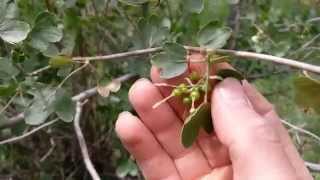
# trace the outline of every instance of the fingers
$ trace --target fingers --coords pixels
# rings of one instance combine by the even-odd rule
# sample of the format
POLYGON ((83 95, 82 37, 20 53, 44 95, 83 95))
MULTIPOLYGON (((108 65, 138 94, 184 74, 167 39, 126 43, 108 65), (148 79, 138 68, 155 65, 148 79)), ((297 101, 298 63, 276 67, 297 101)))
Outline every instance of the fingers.
POLYGON ((205 176, 200 178, 200 180, 232 180, 233 178, 232 166, 230 164, 229 166, 225 166, 216 168, 209 174, 205 176))
POLYGON ((180 138, 180 132, 182 127, 182 123, 168 104, 164 103, 158 107, 154 109, 152 107, 154 104, 164 99, 158 90, 149 80, 145 79, 141 79, 136 82, 131 88, 129 93, 129 97, 130 101, 137 112, 141 118, 142 121, 145 125, 154 135, 157 140, 161 145, 164 149, 174 161, 178 170, 181 175, 183 179, 194 179, 210 171, 210 169, 207 161, 199 148, 196 144, 192 147, 186 150, 181 143, 180 138), (193 168, 196 163, 197 168, 193 168))
POLYGON ((311 180, 313 178, 312 177, 306 167, 303 160, 299 154, 290 137, 287 131, 283 126, 279 118, 273 109, 273 107, 256 89, 256 88, 251 85, 246 81, 243 84, 243 88, 247 96, 256 112, 263 116, 264 116, 264 118, 268 120, 277 131, 279 135, 284 149, 287 154, 290 161, 300 178, 301 179, 311 180))
POLYGON ((143 124, 138 118, 132 115, 128 112, 120 114, 118 119, 116 123, 116 131, 122 142, 126 148, 133 156, 136 160, 142 171, 147 180, 160 179, 169 179, 176 180, 180 178, 173 161, 169 156, 162 148, 152 134, 143 124))
MULTIPOLYGON (((203 63, 191 63, 187 72, 177 77, 170 79, 164 79, 160 78, 160 70, 157 68, 153 66, 150 73, 151 78, 154 83, 165 83, 170 84, 177 85, 181 83, 186 83, 185 77, 189 77, 188 76, 191 71, 195 71, 200 74, 204 74, 205 68, 205 64, 203 63)), ((173 109, 178 115, 181 118, 185 116, 187 108, 183 104, 178 98, 174 98, 168 101, 171 106, 173 109)), ((189 60, 197 61, 201 61, 204 59, 204 55, 203 55, 199 53, 194 53, 189 56, 189 60)), ((160 90, 163 96, 169 96, 171 93, 172 89, 165 87, 159 87, 160 90)))
MULTIPOLYGON (((221 167, 230 163, 228 151, 215 136, 204 134, 206 133, 201 133, 198 139, 198 143, 201 149, 209 162, 211 168, 221 167)), ((151 72, 151 78, 154 83, 163 83, 172 84, 176 85, 183 82, 186 82, 184 78, 188 76, 190 71, 195 71, 200 74, 204 74, 206 64, 202 63, 193 63, 189 66, 190 70, 189 71, 178 77, 171 79, 167 80, 160 78, 159 68, 152 67, 151 72)), ((179 118, 183 120, 186 116, 188 108, 182 103, 180 99, 176 98, 172 98, 168 102, 179 118)), ((189 56, 189 60, 196 61, 200 61, 204 59, 204 55, 198 53, 194 53, 189 56)), ((165 87, 159 87, 161 94, 165 97, 171 94, 172 89, 165 87)), ((213 68, 212 74, 219 69, 232 67, 226 63, 220 63, 213 68)))
POLYGON ((252 107, 240 83, 234 79, 228 78, 216 86, 212 96, 212 111, 215 128, 218 137, 222 143, 228 146, 231 159, 234 169, 234 175, 235 179, 247 177, 254 179, 296 179, 295 169, 292 166, 288 158, 286 153, 283 149, 278 133, 273 129, 271 125, 264 120, 252 107))

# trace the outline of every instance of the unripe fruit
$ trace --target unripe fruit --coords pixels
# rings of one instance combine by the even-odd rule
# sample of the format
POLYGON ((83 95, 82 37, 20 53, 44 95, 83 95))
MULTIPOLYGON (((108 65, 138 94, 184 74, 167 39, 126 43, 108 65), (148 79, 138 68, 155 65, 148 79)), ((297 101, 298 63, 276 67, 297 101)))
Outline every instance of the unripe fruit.
POLYGON ((174 95, 172 96, 178 97, 182 96, 183 93, 182 93, 181 89, 175 88, 177 89, 174 89, 172 93, 174 95))
POLYGON ((208 91, 209 93, 212 89, 212 87, 209 83, 207 87, 206 85, 201 86, 201 90, 204 92, 208 91))
POLYGON ((190 105, 192 103, 192 99, 189 97, 184 97, 183 99, 183 103, 187 105, 190 105))
POLYGON ((183 88, 186 88, 188 86, 184 83, 182 83, 177 87, 181 89, 183 88))
POLYGON ((201 91, 203 89, 201 87, 197 86, 198 87, 194 87, 193 90, 194 91, 201 91))
POLYGON ((193 71, 189 76, 189 78, 193 81, 199 81, 200 79, 200 78, 199 74, 195 71, 193 71))
POLYGON ((199 91, 194 91, 196 90, 192 91, 190 94, 190 98, 191 96, 192 100, 198 100, 200 97, 200 95, 199 91))
POLYGON ((185 94, 188 93, 188 89, 186 84, 183 83, 179 85, 178 88, 181 92, 185 94))

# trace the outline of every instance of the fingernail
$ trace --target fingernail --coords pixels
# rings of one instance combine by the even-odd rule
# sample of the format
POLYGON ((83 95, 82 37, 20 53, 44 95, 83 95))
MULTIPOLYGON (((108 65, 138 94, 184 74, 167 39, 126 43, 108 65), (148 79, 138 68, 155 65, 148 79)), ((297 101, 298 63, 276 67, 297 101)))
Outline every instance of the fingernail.
POLYGON ((127 111, 123 111, 125 112, 121 112, 118 116, 118 119, 120 119, 132 116, 133 115, 129 112, 127 111))
POLYGON ((129 94, 131 94, 135 88, 137 88, 140 84, 141 83, 150 83, 150 80, 149 80, 145 78, 140 78, 142 79, 138 79, 132 86, 129 91, 129 94))
POLYGON ((233 78, 227 78, 217 86, 217 91, 220 99, 224 102, 228 104, 248 104, 248 101, 241 84, 239 81, 233 78))

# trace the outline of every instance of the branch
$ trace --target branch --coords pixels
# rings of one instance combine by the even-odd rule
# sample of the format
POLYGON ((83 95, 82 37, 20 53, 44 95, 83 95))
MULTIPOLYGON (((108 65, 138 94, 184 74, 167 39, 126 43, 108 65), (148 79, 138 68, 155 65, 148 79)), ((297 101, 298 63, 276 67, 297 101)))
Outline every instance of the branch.
POLYGON ((288 122, 284 120, 281 120, 283 124, 284 124, 290 127, 299 132, 307 135, 312 137, 313 138, 320 144, 320 137, 317 135, 309 131, 299 127, 288 122))
MULTIPOLYGON (((308 71, 315 73, 320 74, 320 66, 314 65, 309 64, 286 58, 283 58, 270 55, 256 53, 244 51, 231 50, 223 49, 217 49, 203 48, 197 47, 185 46, 186 49, 194 51, 203 52, 203 51, 212 53, 216 53, 221 55, 225 55, 244 58, 244 60, 257 60, 275 63, 277 64, 286 65, 291 67, 308 71)), ((157 47, 155 48, 151 48, 120 53, 102 56, 86 57, 74 57, 73 60, 78 61, 82 61, 87 60, 91 61, 95 60, 104 61, 115 59, 124 58, 149 54, 160 52, 164 49, 161 47, 157 47)))
POLYGON ((278 57, 270 55, 256 53, 244 51, 229 50, 219 49, 213 50, 215 49, 207 49, 207 52, 215 52, 218 54, 227 55, 236 57, 247 58, 243 60, 257 60, 275 63, 278 64, 290 66, 290 67, 304 70, 315 73, 320 74, 320 66, 314 65, 309 64, 290 59, 278 57))
POLYGON ((76 112, 74 120, 74 127, 79 144, 83 158, 85 164, 87 169, 91 176, 93 180, 99 180, 101 179, 98 174, 96 170, 93 165, 89 155, 85 139, 81 130, 80 124, 81 116, 83 108, 84 103, 80 101, 78 101, 76 107, 76 112))
POLYGON ((312 171, 316 172, 320 172, 320 164, 313 163, 309 162, 305 162, 305 165, 312 171))
MULTIPOLYGON (((284 120, 281 120, 283 124, 284 124, 301 133, 308 135, 312 137, 316 140, 317 140, 318 143, 320 143, 320 137, 313 133, 297 126, 290 123, 284 120)), ((306 161, 305 160, 305 165, 312 171, 316 172, 320 172, 320 164, 313 163, 306 161)))
POLYGON ((44 67, 43 67, 32 72, 27 75, 32 76, 34 76, 40 74, 38 73, 42 73, 42 72, 47 70, 51 68, 51 67, 52 66, 48 65, 44 67))
POLYGON ((0 145, 8 144, 9 143, 13 143, 25 138, 37 132, 42 129, 51 125, 59 121, 59 119, 55 119, 55 120, 50 121, 41 125, 36 128, 35 128, 32 130, 20 136, 15 137, 1 141, 0 140, 0 145))
POLYGON ((87 61, 102 60, 109 60, 123 58, 131 57, 135 56, 139 56, 143 55, 150 54, 162 51, 162 47, 158 47, 154 48, 149 48, 140 50, 136 50, 122 53, 118 53, 109 55, 98 56, 88 57, 76 57, 72 58, 72 60, 77 61, 82 61, 89 60, 87 61))
MULTIPOLYGON (((3 129, 12 127, 19 123, 23 121, 25 116, 24 117, 24 113, 19 113, 19 114, 0 124, 0 130, 3 129)), ((97 92, 98 93, 96 88, 91 88, 76 95, 72 97, 73 102, 82 101, 91 97, 97 95, 97 92)), ((136 77, 136 75, 130 74, 126 74, 124 75, 119 77, 114 80, 116 80, 121 82, 122 83, 131 79, 135 77, 136 77)))

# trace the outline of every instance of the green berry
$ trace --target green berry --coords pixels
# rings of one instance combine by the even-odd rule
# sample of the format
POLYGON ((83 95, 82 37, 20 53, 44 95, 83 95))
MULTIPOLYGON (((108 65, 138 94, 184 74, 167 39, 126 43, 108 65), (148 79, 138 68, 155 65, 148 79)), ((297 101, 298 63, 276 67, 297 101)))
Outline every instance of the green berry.
POLYGON ((201 91, 203 89, 201 87, 197 86, 193 88, 193 91, 201 91))
POLYGON ((179 89, 186 88, 188 86, 184 83, 181 83, 178 87, 179 89))
POLYGON ((182 93, 187 93, 188 92, 188 88, 186 84, 183 83, 179 85, 178 87, 179 91, 180 89, 182 93))
POLYGON ((183 99, 183 103, 187 105, 190 105, 192 103, 192 99, 189 97, 184 97, 183 99))
POLYGON ((190 98, 191 96, 192 100, 198 100, 200 97, 200 95, 199 91, 194 91, 196 90, 192 91, 190 94, 190 98))
POLYGON ((174 89, 172 93, 174 95, 172 96, 178 97, 182 96, 183 93, 182 93, 181 89, 175 88, 177 89, 174 89))
POLYGON ((181 89, 182 93, 186 94, 187 92, 188 94, 188 88, 186 87, 181 89))
POLYGON ((213 90, 212 89, 211 85, 209 83, 207 87, 206 85, 201 86, 201 91, 206 92, 206 90, 209 91, 213 90))
POLYGON ((195 71, 193 71, 189 76, 189 78, 193 81, 198 81, 200 78, 199 74, 195 71))

